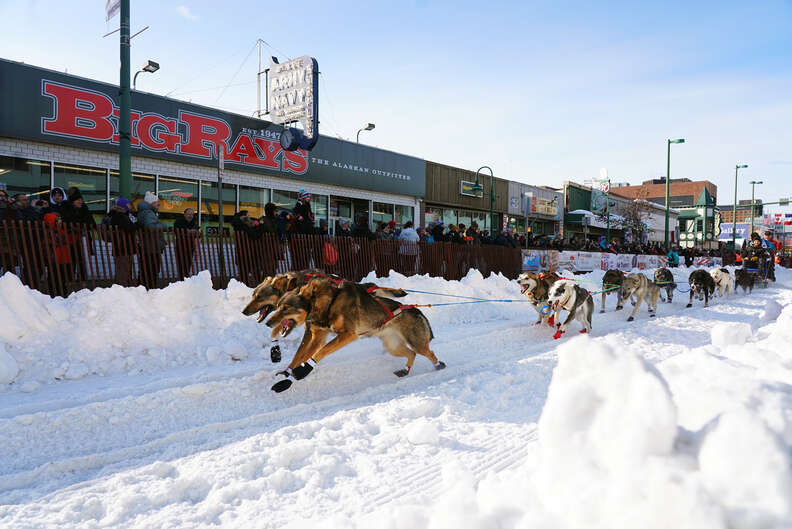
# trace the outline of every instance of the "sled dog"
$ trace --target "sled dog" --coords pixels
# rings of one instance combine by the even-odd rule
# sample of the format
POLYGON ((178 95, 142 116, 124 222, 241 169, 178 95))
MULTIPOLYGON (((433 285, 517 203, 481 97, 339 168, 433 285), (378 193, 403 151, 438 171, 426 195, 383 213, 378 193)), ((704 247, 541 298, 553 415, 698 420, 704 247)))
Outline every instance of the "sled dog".
POLYGON ((735 279, 736 285, 742 288, 744 293, 752 293, 754 285, 754 276, 743 268, 736 268, 735 271, 735 279))
POLYGON ((714 268, 709 272, 715 284, 718 296, 722 297, 726 294, 731 294, 734 290, 734 281, 727 268, 714 268))
POLYGON ((301 325, 310 322, 310 326, 306 326, 306 337, 286 370, 280 373, 286 378, 273 386, 274 391, 283 391, 291 385, 290 376, 298 380, 305 378, 322 359, 361 337, 376 336, 382 341, 385 348, 391 355, 406 357, 406 367, 393 373, 400 377, 407 375, 410 371, 417 354, 424 356, 430 360, 437 370, 446 367, 429 348, 429 342, 434 338, 429 322, 421 311, 408 305, 403 306, 392 299, 372 295, 378 288, 374 285, 358 284, 344 281, 337 285, 325 278, 314 278, 298 290, 288 293, 279 300, 275 311, 265 323, 283 338, 301 325), (326 343, 326 338, 333 333, 335 338, 326 343))
POLYGON ((575 318, 582 324, 583 328, 580 332, 584 333, 592 331, 592 314, 594 310, 594 301, 588 291, 576 285, 573 281, 565 280, 559 280, 554 283, 549 292, 548 299, 551 306, 555 311, 566 310, 568 314, 564 322, 557 321, 556 325, 557 330, 553 337, 558 340, 565 332, 570 322, 575 318))
POLYGON ((661 291, 665 291, 666 295, 665 301, 672 304, 673 298, 673 293, 677 286, 674 280, 673 274, 666 268, 658 268, 654 274, 654 282, 660 287, 661 291))
POLYGON ((705 307, 708 307, 709 299, 713 294, 715 289, 715 283, 711 275, 705 270, 699 269, 692 272, 689 277, 690 293, 689 303, 685 306, 688 308, 692 306, 694 296, 697 296, 699 300, 705 300, 705 307))
POLYGON ((517 281, 521 288, 521 293, 532 303, 538 314, 538 319, 535 325, 539 325, 544 321, 553 326, 555 322, 555 316, 551 311, 545 310, 543 314, 543 308, 548 307, 547 303, 549 288, 560 278, 555 272, 542 273, 525 272, 519 275, 517 281))
POLYGON ((616 310, 622 310, 624 300, 621 287, 625 275, 622 271, 615 269, 608 269, 604 275, 602 281, 602 286, 603 290, 601 297, 601 308, 600 313, 605 313, 605 308, 606 296, 616 292, 617 298, 617 303, 616 310), (617 289, 613 288, 615 287, 620 287, 617 289))
POLYGON ((642 273, 631 273, 626 276, 622 285, 622 295, 625 299, 632 296, 636 296, 636 302, 632 312, 626 321, 634 321, 634 317, 638 311, 642 302, 646 302, 650 317, 655 317, 657 308, 658 299, 660 296, 660 288, 656 283, 652 282, 642 273))

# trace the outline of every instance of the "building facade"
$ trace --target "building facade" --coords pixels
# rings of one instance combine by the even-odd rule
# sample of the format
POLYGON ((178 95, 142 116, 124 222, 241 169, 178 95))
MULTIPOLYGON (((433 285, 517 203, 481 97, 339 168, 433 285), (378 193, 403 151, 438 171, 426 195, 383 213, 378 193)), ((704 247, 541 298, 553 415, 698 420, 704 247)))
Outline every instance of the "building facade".
MULTIPOLYGON (((705 180, 701 181, 692 181, 686 178, 671 179, 669 189, 670 207, 674 208, 694 206, 703 190, 707 188, 708 192, 717 203, 717 186, 711 182, 705 180)), ((611 194, 633 199, 644 199, 665 206, 665 178, 646 180, 641 185, 616 187, 611 190, 611 194)))
MULTIPOLYGON (((472 188, 476 180, 475 172, 434 162, 426 161, 426 186, 424 200, 421 207, 422 225, 427 227, 430 223, 441 221, 446 225, 463 223, 467 228, 475 221, 482 231, 492 232, 492 225, 496 232, 508 227, 509 181, 498 178, 494 178, 494 200, 493 204, 494 222, 489 219, 490 206, 491 180, 489 174, 480 173, 479 182, 484 189, 478 192, 472 188)), ((515 216, 515 225, 525 226, 524 216, 515 216)))
MULTIPOLYGON (((426 190, 425 163, 423 159, 323 136, 313 150, 283 151, 279 142, 280 129, 264 121, 150 94, 133 91, 131 128, 133 188, 131 199, 137 204, 149 190, 161 196, 160 218, 170 224, 188 207, 197 211, 202 227, 216 224, 221 213, 228 222, 237 210, 247 210, 251 216, 263 216, 265 203, 273 202, 281 209, 289 209, 295 205, 299 188, 311 193, 317 227, 324 219, 332 233, 341 222, 364 217, 371 223, 394 220, 400 225, 409 220, 418 221, 419 204, 426 190), (224 150, 225 166, 222 190, 218 190, 218 150, 224 150), (222 213, 219 208, 218 192, 222 192, 222 213)), ((34 197, 47 195, 52 187, 78 187, 95 217, 103 216, 119 193, 118 158, 118 86, 0 59, 0 180, 10 194, 25 193, 34 197)))
POLYGON ((508 215, 507 226, 517 232, 528 232, 535 236, 549 236, 553 237, 560 234, 563 214, 563 193, 552 189, 516 182, 510 181, 508 185, 509 192, 508 215))

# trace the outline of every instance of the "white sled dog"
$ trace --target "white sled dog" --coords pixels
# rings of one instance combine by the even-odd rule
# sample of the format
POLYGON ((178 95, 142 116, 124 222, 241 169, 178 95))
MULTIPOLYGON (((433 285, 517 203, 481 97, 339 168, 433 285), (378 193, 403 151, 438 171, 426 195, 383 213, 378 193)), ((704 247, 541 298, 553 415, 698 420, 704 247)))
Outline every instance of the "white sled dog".
POLYGON ((557 315, 560 310, 566 310, 568 314, 563 324, 557 317, 556 322, 557 331, 554 335, 554 339, 558 339, 565 333, 569 323, 575 318, 582 324, 583 328, 580 333, 590 332, 592 329, 592 315, 594 311, 594 302, 591 295, 587 290, 577 286, 574 282, 567 280, 559 280, 554 283, 550 290, 548 297, 548 301, 550 305, 556 312, 557 315))
POLYGON ((714 268, 709 272, 714 281, 719 297, 723 297, 725 294, 732 294, 735 288, 734 279, 726 268, 714 268))

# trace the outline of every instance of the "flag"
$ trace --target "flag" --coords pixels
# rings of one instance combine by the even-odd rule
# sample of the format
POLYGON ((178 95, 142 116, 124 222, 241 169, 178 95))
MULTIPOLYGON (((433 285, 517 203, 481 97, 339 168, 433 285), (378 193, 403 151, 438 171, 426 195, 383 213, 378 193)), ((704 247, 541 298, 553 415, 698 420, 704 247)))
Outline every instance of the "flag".
POLYGON ((118 12, 120 8, 120 0, 106 0, 106 20, 108 21, 112 19, 118 12))
POLYGON ((785 214, 785 217, 788 218, 792 218, 792 213, 789 213, 785 214))

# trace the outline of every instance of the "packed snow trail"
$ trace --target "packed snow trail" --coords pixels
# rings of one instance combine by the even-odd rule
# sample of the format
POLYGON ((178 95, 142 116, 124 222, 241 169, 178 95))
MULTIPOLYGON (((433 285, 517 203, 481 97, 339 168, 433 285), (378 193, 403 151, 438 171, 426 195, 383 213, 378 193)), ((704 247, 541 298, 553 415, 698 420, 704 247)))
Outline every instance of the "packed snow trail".
MULTIPOLYGON (((697 300, 692 309, 683 309, 688 297, 678 294, 674 305, 660 304, 657 318, 649 319, 644 308, 627 324, 628 310, 595 315, 592 338, 552 340, 550 327, 532 327, 536 312, 526 303, 463 305, 425 309, 436 335, 431 348, 449 367, 437 373, 420 358, 409 377, 398 379, 391 374, 403 361, 386 355, 377 340, 362 340, 325 359, 310 376, 279 396, 269 390, 275 370, 263 345, 267 328, 240 314, 251 289, 233 283, 226 292, 213 292, 207 276, 198 276, 157 292, 112 288, 53 301, 26 289, 9 274, 0 279, 1 301, 38 309, 16 316, 15 328, 0 335, 0 345, 18 364, 17 379, 0 394, 0 436, 5 445, 0 462, 0 524, 10 527, 51 524, 78 527, 208 526, 279 527, 306 519, 344 527, 371 512, 384 527, 390 512, 402 527, 421 527, 433 515, 425 509, 461 483, 475 485, 522 469, 537 453, 537 425, 545 403, 560 344, 604 343, 618 351, 632 350, 674 375, 668 381, 676 401, 706 403, 679 407, 680 424, 695 431, 733 400, 746 398, 739 391, 723 392, 704 370, 727 363, 734 372, 759 370, 719 359, 711 350, 764 337, 792 298, 787 288, 756 289, 753 295, 714 300, 706 310, 697 300), (30 340, 35 336, 49 341, 45 350, 30 340)), ((474 272, 460 282, 395 275, 377 280, 378 284, 480 297, 521 299, 517 285, 497 276, 486 279, 474 272)), ((792 444, 792 396, 768 391, 761 412, 775 430, 788 429, 787 445, 792 444)), ((297 345, 298 332, 284 346, 284 365, 297 345)), ((409 303, 437 303, 437 297, 410 294, 409 303)), ((686 270, 675 270, 679 284, 686 285, 686 270)), ((580 277, 598 282, 600 271, 580 277)), ((615 296, 609 296, 608 311, 615 305, 615 296)), ((792 280, 784 269, 781 281, 792 280)), ((566 336, 577 334, 574 323, 566 336)))

